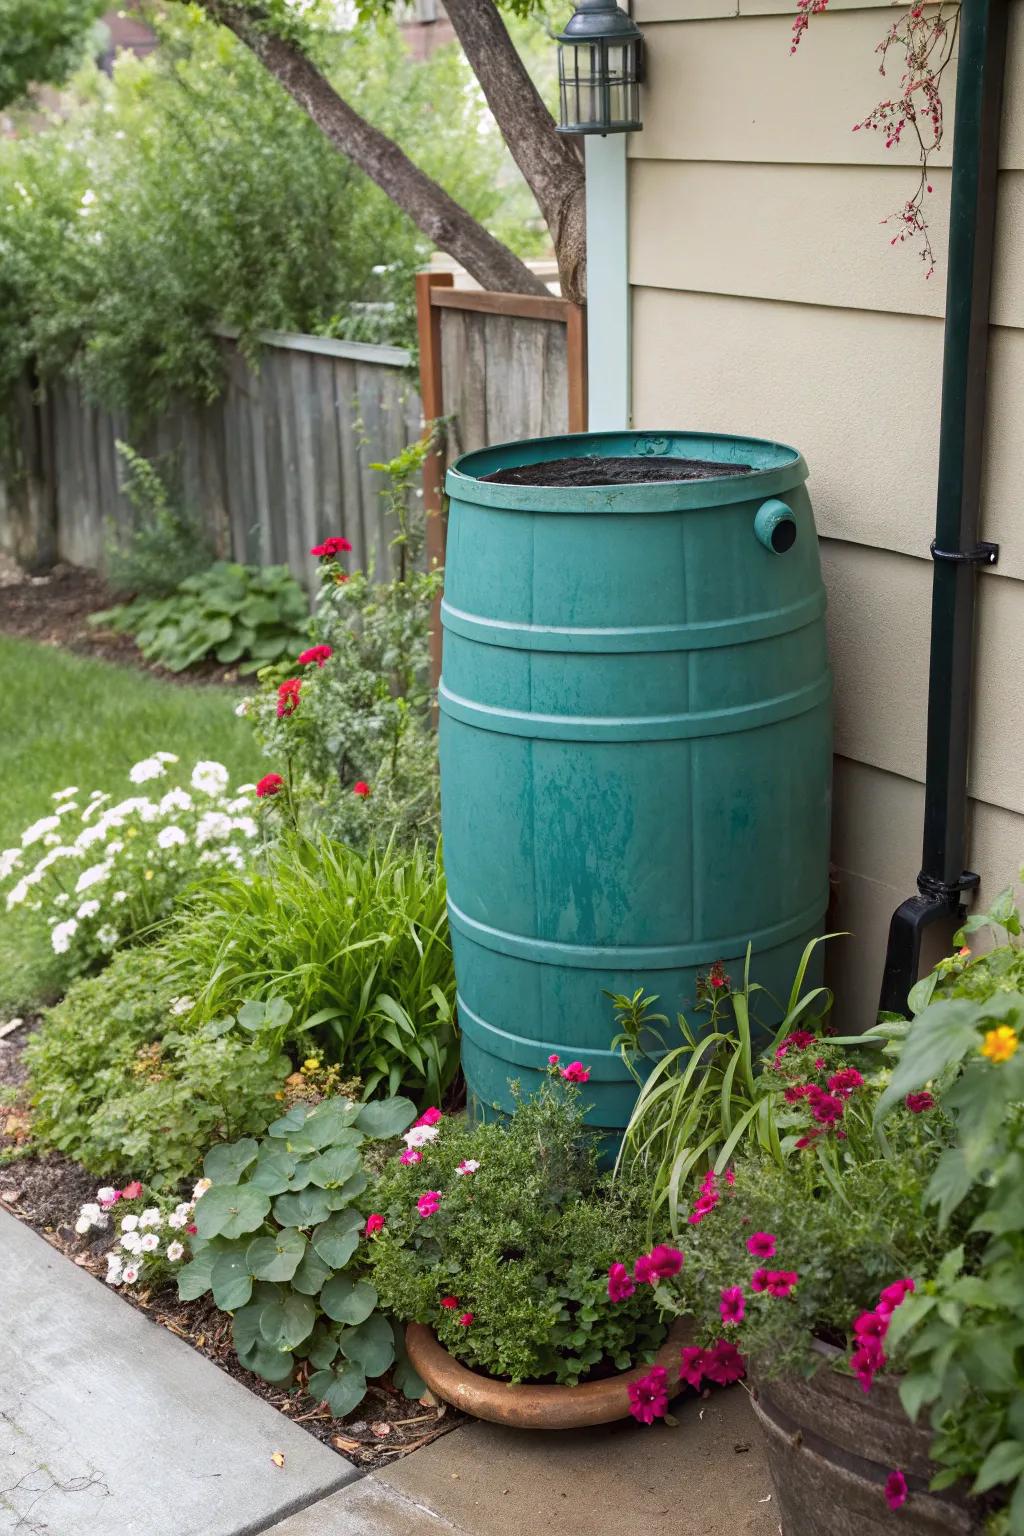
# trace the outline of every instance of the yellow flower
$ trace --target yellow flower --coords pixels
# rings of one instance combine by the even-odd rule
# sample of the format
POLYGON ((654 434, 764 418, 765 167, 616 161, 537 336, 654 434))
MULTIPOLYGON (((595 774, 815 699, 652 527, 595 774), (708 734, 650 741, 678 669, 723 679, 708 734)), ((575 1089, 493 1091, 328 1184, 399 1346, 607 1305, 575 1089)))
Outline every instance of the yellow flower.
POLYGON ((144 877, 147 881, 153 879, 153 871, 150 869, 146 869, 144 872, 144 877))
POLYGON ((982 1055, 995 1063, 1008 1061, 1018 1049, 1019 1040, 1015 1031, 1010 1026, 1000 1026, 985 1033, 984 1042, 980 1049, 982 1055))
POLYGON ((303 1070, 312 1072, 318 1069, 320 1064, 319 1058, 311 1057, 305 1060, 303 1064, 303 1070))

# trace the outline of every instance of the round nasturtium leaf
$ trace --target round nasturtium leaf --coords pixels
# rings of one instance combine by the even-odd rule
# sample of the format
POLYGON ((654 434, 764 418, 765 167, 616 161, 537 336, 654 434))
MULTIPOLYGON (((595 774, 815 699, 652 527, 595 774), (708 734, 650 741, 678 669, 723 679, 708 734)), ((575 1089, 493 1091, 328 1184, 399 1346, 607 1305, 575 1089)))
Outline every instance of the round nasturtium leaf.
POLYGON ((274 1282, 286 1282, 292 1279, 306 1251, 307 1243, 303 1235, 293 1229, 285 1229, 273 1235, 258 1236, 249 1243, 246 1252, 246 1263, 250 1274, 259 1279, 274 1282))
POLYGON ((203 1164, 204 1174, 216 1184, 236 1184, 244 1171, 256 1160, 259 1148, 256 1139, 249 1137, 244 1137, 232 1143, 223 1143, 211 1147, 204 1157, 203 1164))
POLYGON ((307 1166, 311 1181, 319 1187, 333 1189, 339 1188, 360 1170, 360 1156, 358 1148, 347 1146, 329 1148, 317 1156, 311 1159, 307 1166))
POLYGON ((361 1367, 366 1376, 379 1376, 393 1363, 395 1356, 394 1340, 390 1323, 381 1312, 374 1312, 357 1326, 343 1331, 339 1340, 342 1353, 350 1360, 361 1367))
POLYGON ((356 1120, 357 1126, 369 1136, 378 1139, 386 1139, 400 1134, 408 1128, 416 1117, 416 1106, 405 1097, 394 1097, 385 1100, 373 1101, 360 1106, 356 1120))
POLYGON ((212 1270, 211 1281, 214 1302, 221 1310, 232 1311, 249 1303, 252 1291, 252 1277, 247 1268, 244 1245, 237 1248, 223 1252, 217 1256, 212 1270))
POLYGON ((254 1372, 270 1383, 276 1385, 287 1383, 291 1379, 294 1369, 294 1360, 291 1354, 278 1351, 263 1343, 256 1343, 244 1351, 238 1351, 239 1362, 247 1369, 254 1372))
POLYGON ((314 1249, 320 1258, 334 1270, 343 1269, 357 1248, 359 1241, 359 1231, 363 1219, 359 1212, 349 1208, 333 1212, 313 1233, 311 1240, 314 1249))
POLYGON ((268 1141, 261 1150, 257 1161, 250 1176, 250 1182, 270 1195, 280 1194, 292 1187, 290 1182, 295 1172, 298 1159, 281 1144, 268 1141))
POLYGON ((268 1129, 268 1136, 286 1140, 301 1133, 305 1121, 309 1112, 310 1106, 305 1102, 300 1101, 291 1107, 286 1114, 271 1124, 268 1129))
POLYGON ((275 1219, 283 1226, 305 1228, 326 1220, 333 1208, 330 1193, 320 1188, 310 1186, 300 1191, 284 1193, 278 1196, 274 1203, 273 1212, 275 1219))
POLYGON ((334 1145, 358 1145, 360 1138, 352 1129, 357 1116, 362 1111, 357 1103, 340 1097, 326 1100, 309 1111, 301 1130, 302 1137, 320 1149, 334 1145))
POLYGON ((263 1343, 260 1327, 260 1319, 266 1304, 266 1300, 254 1301, 238 1309, 235 1313, 232 1322, 232 1335, 236 1353, 240 1356, 257 1344, 263 1343))
POLYGON ((318 1323, 307 1345, 305 1352, 306 1358, 315 1369, 326 1369, 336 1358, 339 1347, 336 1333, 322 1323, 318 1323))
POLYGON ((351 1412, 362 1400, 366 1391, 366 1382, 364 1372, 355 1365, 348 1365, 342 1370, 328 1369, 315 1372, 309 1379, 308 1390, 316 1402, 326 1402, 334 1417, 340 1418, 351 1412))
POLYGON ((353 1280, 343 1274, 338 1274, 324 1284, 319 1297, 321 1309, 334 1321, 352 1325, 361 1324, 370 1316, 377 1304, 377 1293, 373 1286, 363 1280, 353 1280))
POLYGON ((311 1296, 317 1295, 325 1281, 333 1274, 332 1268, 324 1262, 310 1245, 290 1280, 293 1289, 311 1296))
POLYGON ((317 1316, 316 1306, 309 1298, 290 1291, 282 1301, 266 1305, 261 1311, 260 1328, 264 1342, 272 1348, 282 1351, 292 1351, 312 1332, 317 1316))
POLYGON ((256 1230, 265 1218, 270 1208, 270 1195, 250 1184, 240 1185, 213 1185, 196 1203, 194 1218, 200 1237, 224 1236, 230 1238, 240 1237, 256 1230))

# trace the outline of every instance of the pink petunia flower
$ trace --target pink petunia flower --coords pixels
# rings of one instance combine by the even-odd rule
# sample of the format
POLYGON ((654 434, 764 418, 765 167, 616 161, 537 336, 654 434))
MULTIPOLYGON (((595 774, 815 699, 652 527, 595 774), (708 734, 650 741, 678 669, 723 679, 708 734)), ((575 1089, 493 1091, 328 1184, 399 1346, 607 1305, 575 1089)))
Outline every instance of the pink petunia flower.
POLYGON ((656 1284, 659 1280, 669 1278, 679 1273, 684 1261, 682 1253, 677 1249, 663 1245, 656 1245, 649 1254, 640 1256, 636 1261, 634 1267, 634 1279, 640 1283, 656 1284))
POLYGON ((788 1298, 799 1279, 797 1272, 781 1271, 769 1271, 766 1283, 766 1289, 771 1296, 778 1298, 788 1298))
POLYGON ((726 1326, 737 1326, 743 1321, 745 1313, 745 1300, 742 1288, 738 1286, 733 1286, 722 1290, 720 1294, 720 1313, 722 1321, 726 1326))
POLYGON ((908 1276, 884 1288, 880 1294, 877 1310, 882 1316, 887 1316, 900 1305, 907 1295, 915 1291, 915 1281, 908 1276))
POLYGON ((704 1375, 705 1351, 695 1346, 686 1346, 681 1349, 680 1360, 680 1379, 685 1381, 692 1387, 696 1389, 700 1388, 704 1375))
POLYGON ((755 1258, 769 1258, 775 1256, 777 1239, 775 1235, 764 1232, 754 1232, 747 1240, 746 1245, 748 1253, 755 1258))
POLYGON ((436 1214, 441 1202, 441 1191, 430 1190, 421 1194, 416 1203, 417 1211, 421 1218, 428 1218, 436 1214))
POLYGON ((734 1343, 722 1338, 706 1353, 703 1369, 705 1377, 719 1385, 725 1386, 741 1379, 745 1374, 745 1360, 734 1343))
POLYGON ((750 1283, 752 1291, 756 1293, 764 1293, 768 1288, 769 1271, 765 1268, 759 1268, 753 1272, 750 1283))
POLYGON ((410 1165, 417 1164, 423 1160, 423 1154, 420 1149, 413 1147, 406 1147, 400 1155, 399 1161, 405 1165, 410 1165))
POLYGON ((414 1121, 414 1125, 418 1126, 422 1125, 433 1126, 437 1125, 443 1118, 442 1112, 437 1108, 432 1106, 425 1111, 419 1118, 414 1121))
POLYGON ((611 1302, 619 1303, 635 1293, 635 1286, 625 1266, 621 1263, 613 1263, 608 1270, 608 1295, 611 1302))
POLYGON ((580 1084, 588 1083, 590 1076, 590 1070, 584 1067, 581 1061, 573 1061, 561 1069, 560 1074, 565 1081, 580 1084))
POLYGON ((905 1476, 900 1469, 893 1469, 888 1475, 885 1486, 885 1498, 889 1508, 894 1511, 900 1508, 906 1502, 908 1495, 908 1488, 905 1476))
POLYGON ((628 1384, 628 1391, 631 1415, 640 1422, 650 1425, 656 1418, 664 1416, 668 1410, 667 1372, 664 1367, 653 1367, 646 1376, 628 1384))

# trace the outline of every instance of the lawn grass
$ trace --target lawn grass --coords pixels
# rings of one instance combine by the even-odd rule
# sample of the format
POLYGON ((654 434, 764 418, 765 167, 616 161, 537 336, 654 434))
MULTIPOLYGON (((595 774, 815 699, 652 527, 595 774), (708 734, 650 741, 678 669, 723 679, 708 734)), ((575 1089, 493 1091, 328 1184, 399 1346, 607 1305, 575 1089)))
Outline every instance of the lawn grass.
MULTIPOLYGON (((25 826, 52 810, 51 792, 74 783, 85 793, 97 787, 125 795, 132 792, 125 775, 134 762, 159 750, 174 752, 186 763, 213 758, 228 767, 233 783, 252 782, 262 771, 250 724, 232 713, 241 693, 222 686, 186 686, 163 681, 126 667, 73 655, 56 648, 0 635, 0 848, 16 845, 25 826)), ((39 915, 25 912, 6 913, 0 899, 0 1018, 54 997, 53 967, 48 935, 39 915)))

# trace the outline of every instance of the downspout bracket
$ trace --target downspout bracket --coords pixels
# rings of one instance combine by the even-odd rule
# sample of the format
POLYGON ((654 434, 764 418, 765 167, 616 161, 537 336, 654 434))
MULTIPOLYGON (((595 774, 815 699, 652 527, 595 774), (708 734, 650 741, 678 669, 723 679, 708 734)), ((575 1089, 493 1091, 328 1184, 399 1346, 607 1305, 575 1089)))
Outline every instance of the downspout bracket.
POLYGON ((930 545, 930 552, 933 560, 964 564, 973 564, 994 566, 998 562, 1000 547, 998 543, 980 542, 970 549, 963 551, 948 551, 937 548, 937 543, 934 539, 930 545))
POLYGON ((980 883, 980 875, 971 871, 964 871, 955 882, 948 882, 932 877, 923 871, 918 875, 917 882, 918 888, 922 896, 945 903, 952 909, 958 906, 960 897, 965 892, 976 889, 980 883))

